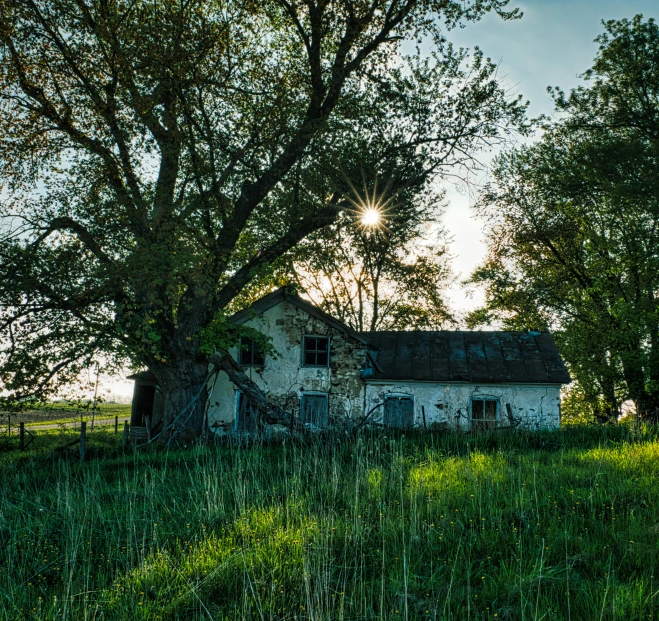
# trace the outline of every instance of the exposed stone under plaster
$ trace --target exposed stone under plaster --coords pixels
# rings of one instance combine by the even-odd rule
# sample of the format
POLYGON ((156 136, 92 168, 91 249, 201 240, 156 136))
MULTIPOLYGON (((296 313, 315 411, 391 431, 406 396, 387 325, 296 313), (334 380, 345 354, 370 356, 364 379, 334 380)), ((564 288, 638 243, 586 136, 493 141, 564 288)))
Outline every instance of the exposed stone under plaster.
MULTIPOLYGON (((499 425, 534 429, 556 428, 560 426, 560 385, 503 384, 477 385, 466 383, 403 382, 370 381, 361 379, 360 372, 367 365, 365 345, 287 302, 282 302, 245 323, 271 338, 277 357, 268 355, 262 368, 245 368, 246 372, 273 402, 294 414, 298 414, 300 396, 306 391, 328 394, 330 425, 343 423, 346 418, 358 418, 373 410, 369 420, 375 423, 382 421, 382 405, 387 394, 408 395, 414 397, 414 426, 419 427, 427 427, 438 426, 450 428, 469 429, 472 396, 491 397, 499 402, 499 425), (326 368, 311 368, 302 366, 302 342, 305 335, 330 336, 330 365, 326 368)), ((236 388, 222 372, 210 392, 209 424, 213 429, 233 430, 236 416, 236 388)), ((238 356, 237 347, 231 354, 238 356)))
MULTIPOLYGON (((245 371, 272 402, 297 415, 299 408, 299 397, 305 392, 328 393, 330 424, 363 413, 364 385, 359 372, 365 367, 366 350, 364 345, 291 304, 283 302, 245 323, 271 338, 277 357, 268 355, 262 368, 246 367, 245 371), (302 342, 305 335, 329 336, 330 340, 330 365, 326 368, 303 367, 302 362, 302 342)), ((236 389, 225 374, 221 373, 211 391, 209 413, 209 425, 229 430, 233 428, 236 409, 236 389)), ((231 352, 237 358, 238 348, 231 352)))

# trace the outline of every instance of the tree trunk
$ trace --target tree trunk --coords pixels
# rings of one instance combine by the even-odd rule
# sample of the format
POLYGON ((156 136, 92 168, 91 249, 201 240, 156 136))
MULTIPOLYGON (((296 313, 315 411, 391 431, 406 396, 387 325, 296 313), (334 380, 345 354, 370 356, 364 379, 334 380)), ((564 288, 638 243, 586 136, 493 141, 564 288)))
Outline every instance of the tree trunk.
POLYGON ((650 348, 648 364, 648 375, 649 379, 648 400, 646 418, 647 422, 655 423, 659 422, 659 323, 656 319, 659 309, 653 307, 653 317, 655 320, 651 322, 650 331, 650 348))
POLYGON ((242 369, 228 352, 220 352, 213 357, 211 361, 215 368, 225 372, 234 385, 239 388, 243 392, 261 420, 269 424, 282 424, 290 427, 292 423, 292 415, 281 408, 271 403, 256 384, 242 371, 242 369))
POLYGON ((171 439, 173 436, 187 442, 204 433, 204 427, 208 397, 208 381, 212 376, 214 371, 224 371, 237 388, 243 392, 261 420, 269 424, 282 424, 290 427, 292 423, 292 415, 281 408, 271 403, 256 384, 246 375, 228 352, 221 352, 212 357, 210 364, 204 357, 194 361, 182 360, 177 364, 159 365, 151 369, 155 375, 164 397, 164 412, 160 431, 162 440, 171 439))
POLYGON ((209 366, 205 359, 198 359, 193 361, 183 360, 174 365, 169 365, 152 369, 156 376, 164 397, 164 410, 161 430, 163 439, 178 436, 185 440, 200 436, 204 430, 204 424, 208 394, 207 382, 209 375, 209 366))

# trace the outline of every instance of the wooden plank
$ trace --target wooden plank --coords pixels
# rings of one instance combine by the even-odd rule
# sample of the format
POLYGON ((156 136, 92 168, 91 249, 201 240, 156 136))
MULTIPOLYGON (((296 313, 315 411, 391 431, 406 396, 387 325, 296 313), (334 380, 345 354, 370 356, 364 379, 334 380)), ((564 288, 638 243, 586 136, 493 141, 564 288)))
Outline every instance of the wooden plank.
POLYGON ((517 341, 511 333, 501 333, 501 347, 509 377, 509 381, 518 382, 529 382, 529 375, 521 354, 517 341))
POLYGON ((430 350, 431 344, 431 340, 426 332, 413 332, 411 335, 411 356, 412 360, 411 379, 416 380, 428 380, 432 379, 431 372, 431 354, 430 350))
POLYGON ((439 332, 435 332, 432 337, 431 342, 431 368, 430 379, 433 381, 448 381, 450 378, 449 352, 448 340, 446 333, 439 332))
POLYGON ((509 380, 509 374, 505 363, 505 359, 503 354, 500 335, 493 332, 482 332, 481 335, 488 371, 491 381, 496 382, 503 382, 509 380))
POLYGON ((80 461, 84 461, 85 457, 86 443, 86 422, 83 421, 81 424, 80 435, 80 447, 79 445, 80 461))
POLYGON ((395 349, 394 372, 393 377, 397 379, 410 379, 412 371, 412 341, 414 333, 408 332, 396 332, 397 340, 395 349))

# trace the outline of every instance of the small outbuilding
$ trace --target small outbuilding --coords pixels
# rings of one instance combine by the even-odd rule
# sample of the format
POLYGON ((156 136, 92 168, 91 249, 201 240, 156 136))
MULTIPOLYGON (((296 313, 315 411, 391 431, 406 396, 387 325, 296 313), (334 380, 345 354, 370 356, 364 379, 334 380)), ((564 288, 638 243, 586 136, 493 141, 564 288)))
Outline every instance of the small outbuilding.
POLYGON ((137 441, 147 441, 153 435, 159 432, 161 427, 164 409, 164 402, 162 394, 158 387, 155 375, 150 370, 127 376, 127 379, 134 380, 134 384, 130 423, 130 438, 137 441))

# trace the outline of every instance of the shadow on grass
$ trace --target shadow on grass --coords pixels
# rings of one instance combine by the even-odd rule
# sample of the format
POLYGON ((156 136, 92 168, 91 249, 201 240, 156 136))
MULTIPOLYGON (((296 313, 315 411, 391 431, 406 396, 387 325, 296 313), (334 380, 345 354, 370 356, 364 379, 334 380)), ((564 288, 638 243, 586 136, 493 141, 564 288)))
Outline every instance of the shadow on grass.
POLYGON ((0 591, 9 594, 4 606, 9 618, 61 619, 68 614, 70 618, 139 619, 464 619, 506 618, 613 619, 646 618, 658 612, 656 574, 659 537, 659 491, 655 483, 659 444, 652 433, 576 429, 550 433, 511 435, 368 434, 351 441, 323 438, 311 443, 284 442, 260 447, 211 446, 184 451, 122 455, 109 452, 81 465, 73 456, 50 461, 24 458, 20 468, 2 468, 4 486, 0 492, 0 569, 0 591))

